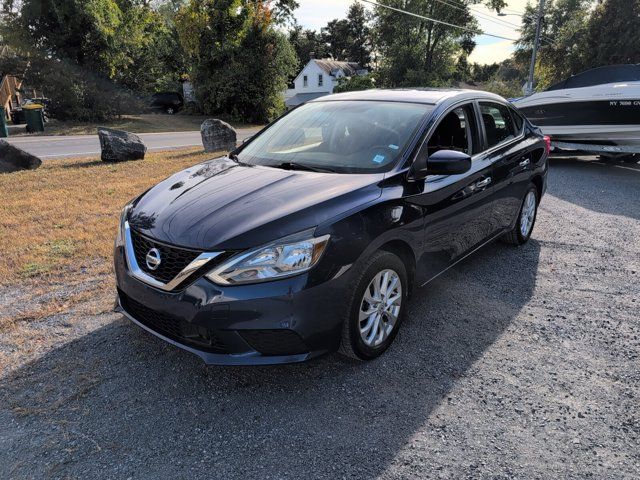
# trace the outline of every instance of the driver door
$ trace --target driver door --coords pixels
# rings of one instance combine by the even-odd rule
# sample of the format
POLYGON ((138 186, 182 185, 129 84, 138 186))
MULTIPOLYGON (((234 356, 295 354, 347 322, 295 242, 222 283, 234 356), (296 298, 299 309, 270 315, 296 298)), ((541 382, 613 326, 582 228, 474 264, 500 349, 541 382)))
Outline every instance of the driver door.
POLYGON ((481 148, 479 123, 474 103, 469 102, 457 106, 444 113, 421 148, 430 154, 443 149, 463 151, 472 156, 472 165, 469 171, 462 174, 429 176, 417 186, 419 193, 407 200, 422 207, 424 216, 424 251, 420 261, 425 275, 423 280, 427 281, 440 273, 490 238, 493 233, 491 222, 493 193, 491 161, 476 156, 481 148))

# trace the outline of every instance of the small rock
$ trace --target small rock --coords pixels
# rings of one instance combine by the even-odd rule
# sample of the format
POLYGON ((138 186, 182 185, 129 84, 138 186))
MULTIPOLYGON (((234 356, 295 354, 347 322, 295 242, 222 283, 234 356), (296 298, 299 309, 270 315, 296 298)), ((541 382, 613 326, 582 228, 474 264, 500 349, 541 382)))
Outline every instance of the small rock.
POLYGON ((98 127, 98 132, 101 148, 101 160, 107 162, 115 162, 144 159, 147 148, 138 136, 129 132, 102 127, 98 127))
POLYGON ((225 122, 218 119, 206 119, 201 126, 201 135, 204 148, 206 152, 225 151, 233 150, 236 146, 237 136, 236 130, 232 126, 225 122))
POLYGON ((0 173, 8 173, 23 170, 32 170, 38 168, 42 163, 39 158, 19 148, 14 146, 3 140, 0 140, 0 173))

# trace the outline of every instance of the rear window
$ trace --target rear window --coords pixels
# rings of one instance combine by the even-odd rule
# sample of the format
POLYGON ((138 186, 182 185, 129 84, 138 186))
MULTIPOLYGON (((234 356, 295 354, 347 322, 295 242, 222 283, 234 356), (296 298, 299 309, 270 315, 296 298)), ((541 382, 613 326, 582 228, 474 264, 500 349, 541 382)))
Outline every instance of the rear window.
POLYGON ((511 109, 504 105, 496 103, 481 102, 480 105, 482 120, 486 134, 488 148, 489 148, 516 137, 517 136, 515 126, 511 109))

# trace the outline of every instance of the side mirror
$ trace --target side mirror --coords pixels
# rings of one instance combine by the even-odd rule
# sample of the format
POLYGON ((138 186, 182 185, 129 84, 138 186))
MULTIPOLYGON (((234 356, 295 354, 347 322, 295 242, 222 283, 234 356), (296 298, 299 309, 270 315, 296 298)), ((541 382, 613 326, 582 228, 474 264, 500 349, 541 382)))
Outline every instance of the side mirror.
POLYGON ((466 153, 453 150, 439 150, 428 157, 425 156, 417 158, 412 168, 412 177, 415 179, 422 179, 429 175, 451 175, 464 173, 471 169, 471 157, 466 153))

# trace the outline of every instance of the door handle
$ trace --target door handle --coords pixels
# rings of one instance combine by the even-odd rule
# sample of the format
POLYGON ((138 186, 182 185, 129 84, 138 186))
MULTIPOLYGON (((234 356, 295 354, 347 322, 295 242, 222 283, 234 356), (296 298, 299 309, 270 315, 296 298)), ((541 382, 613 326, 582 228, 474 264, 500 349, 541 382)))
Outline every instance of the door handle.
POLYGON ((492 178, 490 177, 486 177, 486 178, 475 183, 475 187, 478 188, 483 188, 487 186, 492 182, 492 178))
POLYGON ((523 159, 519 162, 519 166, 524 167, 525 167, 530 164, 530 160, 528 157, 523 159))

